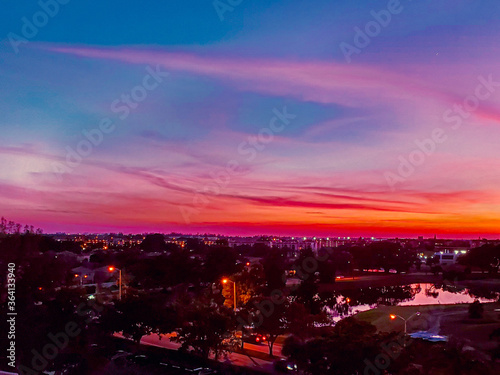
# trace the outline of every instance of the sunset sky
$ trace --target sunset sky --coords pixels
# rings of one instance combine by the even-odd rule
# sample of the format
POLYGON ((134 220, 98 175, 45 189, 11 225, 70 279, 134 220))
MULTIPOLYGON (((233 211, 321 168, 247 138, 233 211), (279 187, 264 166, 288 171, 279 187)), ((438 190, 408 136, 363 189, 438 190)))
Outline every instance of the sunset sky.
POLYGON ((496 0, 404 0, 398 1, 302 0, 245 0, 218 13, 212 0, 136 2, 122 0, 84 2, 72 0, 61 6, 32 37, 25 22, 44 22, 39 3, 4 1, 0 20, 0 217, 41 227, 45 232, 174 231, 194 233, 380 236, 500 237, 500 2, 496 0), (361 48, 354 36, 367 29, 372 35, 361 48), (385 26, 374 26, 377 14, 390 15, 385 26), (357 51, 345 57, 347 44, 357 51))

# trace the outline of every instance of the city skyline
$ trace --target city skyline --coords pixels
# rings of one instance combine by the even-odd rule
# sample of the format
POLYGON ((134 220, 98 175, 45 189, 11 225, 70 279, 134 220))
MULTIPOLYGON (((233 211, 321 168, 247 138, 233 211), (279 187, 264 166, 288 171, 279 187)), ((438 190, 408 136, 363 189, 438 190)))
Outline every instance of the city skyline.
MULTIPOLYGON (((269 239, 273 238, 277 239, 286 238, 290 238, 300 240, 344 240, 355 241, 359 239, 377 241, 392 240, 396 239, 401 240, 416 240, 425 241, 429 240, 444 241, 479 241, 483 240, 492 241, 500 241, 500 237, 489 236, 463 237, 439 236, 436 234, 429 236, 419 234, 406 236, 374 236, 367 234, 357 236, 345 234, 344 235, 334 234, 328 234, 320 235, 316 233, 309 234, 297 232, 295 233, 285 233, 281 234, 268 232, 243 233, 239 234, 224 232, 178 232, 166 230, 129 232, 125 231, 92 232, 92 231, 69 232, 65 231, 46 231, 41 228, 36 229, 41 230, 43 234, 51 236, 59 235, 76 236, 108 236, 112 235, 131 236, 135 236, 155 234, 161 234, 167 237, 192 238, 210 237, 232 238, 265 238, 269 239)), ((21 232, 25 230, 25 225, 20 225, 21 232)), ((36 227, 32 226, 33 230, 36 227)))
POLYGON ((255 3, 246 0, 226 11, 215 8, 212 1, 192 1, 175 4, 159 4, 150 8, 130 2, 118 8, 117 3, 86 5, 68 1, 51 14, 37 3, 17 5, 10 15, 1 15, 3 40, 0 44, 0 131, 0 205, 3 216, 18 222, 32 224, 49 232, 217 232, 238 235, 273 233, 277 235, 407 237, 499 238, 500 159, 496 141, 500 135, 500 69, 497 65, 500 5, 492 0, 476 3, 464 0, 429 2, 394 1, 347 3, 317 1, 310 5, 300 1, 255 3), (42 12, 48 13, 46 26, 35 16, 42 12))

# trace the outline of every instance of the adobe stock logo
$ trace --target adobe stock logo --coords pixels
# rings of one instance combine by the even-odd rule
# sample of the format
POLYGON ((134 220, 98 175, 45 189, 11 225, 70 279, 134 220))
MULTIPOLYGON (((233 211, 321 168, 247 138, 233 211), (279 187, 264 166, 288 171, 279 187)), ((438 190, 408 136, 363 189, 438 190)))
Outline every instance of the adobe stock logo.
MULTIPOLYGON (((399 164, 395 172, 388 171, 384 172, 384 177, 391 191, 395 191, 397 185, 405 182, 416 172, 417 168, 423 165, 427 159, 433 155, 437 150, 438 146, 446 142, 449 138, 449 132, 445 128, 437 127, 432 130, 430 137, 421 140, 417 139, 413 143, 417 146, 407 156, 399 155, 398 158, 399 164)), ((494 81, 492 74, 489 74, 487 78, 481 75, 477 79, 479 83, 475 86, 474 93, 467 96, 463 99, 462 103, 454 103, 453 106, 445 111, 442 116, 442 120, 446 123, 452 125, 451 130, 457 130, 462 127, 464 120, 469 119, 473 113, 479 109, 482 101, 488 100, 500 86, 500 81, 494 81)))
POLYGON ((221 22, 223 22, 225 18, 224 15, 227 12, 233 12, 236 6, 238 6, 244 1, 242 0, 214 0, 213 3, 214 8, 218 15, 221 22))
MULTIPOLYGON (((251 314, 244 319, 243 317, 237 315, 237 320, 239 324, 237 330, 241 330, 244 326, 252 326, 256 328, 260 327, 264 322, 265 318, 269 318, 275 311, 276 307, 286 302, 287 298, 284 290, 278 289, 272 290, 268 298, 258 302, 254 301, 253 303, 258 312, 255 314, 251 314)), ((318 270, 320 262, 324 262, 332 256, 333 252, 333 248, 323 248, 318 251, 316 258, 310 256, 305 258, 300 265, 293 265, 292 269, 303 282, 313 275, 318 270)), ((295 292, 300 286, 300 284, 296 284, 288 287, 289 292, 295 292)), ((287 277, 283 272, 282 276, 282 280, 285 286, 286 285, 287 277)))
POLYGON ((20 18, 22 22, 21 31, 22 36, 12 32, 8 33, 7 37, 15 53, 19 54, 19 45, 27 43, 37 35, 40 29, 44 27, 48 24, 50 19, 56 17, 60 10, 60 5, 67 5, 71 0, 41 0, 37 3, 41 9, 33 14, 30 18, 24 17, 20 18))
POLYGON ((191 204, 179 207, 181 213, 186 224, 192 223, 191 216, 200 214, 202 209, 208 207, 215 197, 219 196, 229 185, 233 176, 241 176, 241 170, 243 165, 248 162, 252 162, 257 157, 259 153, 264 151, 273 140, 277 134, 282 132, 291 122, 298 116, 288 112, 285 105, 281 111, 276 108, 273 109, 273 115, 270 120, 268 126, 261 128, 256 135, 248 136, 246 140, 240 143, 237 148, 239 158, 232 159, 227 162, 225 168, 220 168, 209 173, 211 180, 199 189, 195 189, 191 204))
MULTIPOLYGON (((62 162, 52 162, 52 172, 58 181, 62 181, 62 176, 66 173, 70 173, 83 162, 84 158, 89 157, 97 146, 103 143, 105 136, 113 132, 116 128, 116 119, 107 116, 100 119, 99 123, 93 128, 89 130, 85 129, 82 131, 83 139, 78 142, 74 148, 70 146, 66 146, 66 155, 62 162)), ((150 66, 145 67, 146 74, 139 83, 126 93, 122 93, 119 98, 112 101, 110 105, 110 111, 115 114, 119 120, 123 121, 148 98, 150 92, 156 90, 163 81, 170 76, 168 72, 162 71, 160 65, 157 65, 155 69, 150 66)))
POLYGON ((383 28, 388 27, 392 20, 393 16, 401 13, 404 8, 402 4, 401 6, 400 0, 389 0, 386 8, 379 11, 372 10, 370 13, 373 19, 365 24, 364 28, 362 30, 359 26, 354 27, 354 32, 353 45, 345 42, 340 43, 339 47, 348 63, 352 62, 351 56, 354 54, 360 54, 364 48, 365 48, 371 43, 372 39, 377 37, 382 32, 383 28))

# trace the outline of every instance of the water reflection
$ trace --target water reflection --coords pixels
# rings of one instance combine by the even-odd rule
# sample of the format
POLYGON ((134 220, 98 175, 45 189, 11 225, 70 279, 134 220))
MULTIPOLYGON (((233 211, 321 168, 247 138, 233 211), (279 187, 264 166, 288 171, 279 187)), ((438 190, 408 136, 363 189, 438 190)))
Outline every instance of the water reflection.
POLYGON ((321 296, 327 310, 334 320, 363 311, 369 310, 382 305, 394 306, 395 305, 408 306, 442 304, 451 304, 470 303, 477 299, 481 302, 493 302, 499 299, 499 293, 490 291, 483 288, 475 288, 471 289, 449 284, 412 284, 401 286, 389 286, 377 288, 371 287, 343 291, 342 294, 324 295, 321 296))
POLYGON ((498 293, 490 291, 478 289, 470 289, 450 284, 415 284, 421 286, 422 291, 415 294, 414 298, 408 301, 402 301, 397 304, 404 306, 424 305, 435 304, 449 304, 472 303, 477 299, 481 302, 495 302, 498 298, 498 293))

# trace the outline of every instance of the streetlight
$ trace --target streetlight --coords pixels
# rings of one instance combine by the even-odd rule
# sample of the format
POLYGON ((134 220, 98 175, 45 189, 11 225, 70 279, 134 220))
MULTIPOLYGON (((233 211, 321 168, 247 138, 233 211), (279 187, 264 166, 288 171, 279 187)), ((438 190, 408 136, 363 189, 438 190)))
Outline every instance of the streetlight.
MULTIPOLYGON (((395 314, 390 314, 390 319, 393 320, 394 320, 398 318, 402 319, 404 322, 404 333, 406 337, 407 331, 407 322, 416 316, 420 316, 421 313, 420 312, 416 312, 408 318, 406 319, 399 315, 395 314)), ((404 346, 406 346, 406 344, 404 341, 404 346)))
POLYGON ((234 311, 236 312, 237 297, 236 286, 236 282, 233 281, 227 278, 224 278, 222 281, 223 284, 227 284, 229 282, 233 283, 234 299, 234 311))
POLYGON ((119 300, 121 300, 122 294, 122 270, 117 268, 113 266, 109 266, 108 269, 108 271, 112 273, 113 272, 116 270, 120 271, 119 272, 119 300))
POLYGON ((88 275, 84 274, 86 275, 83 275, 75 274, 74 277, 77 278, 79 277, 80 279, 80 285, 83 285, 83 278, 86 278, 84 279, 88 278, 88 275))

